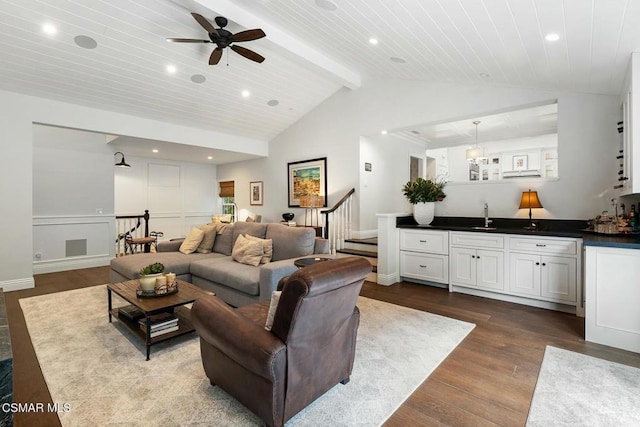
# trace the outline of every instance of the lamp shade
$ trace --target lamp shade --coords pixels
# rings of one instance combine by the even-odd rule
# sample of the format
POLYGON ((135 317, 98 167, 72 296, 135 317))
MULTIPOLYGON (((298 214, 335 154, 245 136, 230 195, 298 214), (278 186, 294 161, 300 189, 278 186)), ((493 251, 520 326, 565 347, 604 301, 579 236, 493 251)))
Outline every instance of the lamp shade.
POLYGON ((470 148, 466 150, 466 159, 469 160, 476 159, 484 157, 484 149, 481 147, 475 146, 477 147, 470 148))
POLYGON ((305 194, 300 196, 300 207, 309 208, 316 208, 324 206, 324 196, 316 195, 305 194))
POLYGON ((528 190, 523 192, 519 207, 519 209, 544 208, 543 207, 538 197, 537 191, 528 190))

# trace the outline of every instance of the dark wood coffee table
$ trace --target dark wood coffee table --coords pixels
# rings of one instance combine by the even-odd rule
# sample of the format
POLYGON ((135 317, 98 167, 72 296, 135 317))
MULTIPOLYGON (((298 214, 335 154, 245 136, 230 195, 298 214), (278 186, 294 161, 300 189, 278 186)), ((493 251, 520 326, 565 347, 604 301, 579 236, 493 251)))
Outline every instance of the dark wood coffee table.
POLYGON ((108 295, 108 308, 109 320, 111 324, 113 316, 117 319, 146 344, 146 360, 150 360, 150 349, 152 345, 195 331, 190 318, 190 309, 184 305, 193 303, 196 299, 205 295, 215 295, 180 279, 178 283, 178 292, 168 295, 156 297, 137 297, 136 290, 139 285, 138 279, 125 282, 117 283, 111 283, 107 285, 108 295), (178 330, 157 336, 151 337, 151 326, 150 319, 152 315, 171 311, 178 319, 178 330), (118 308, 112 308, 112 293, 114 293, 141 311, 145 318, 146 331, 141 328, 138 320, 132 320, 119 314, 118 308))

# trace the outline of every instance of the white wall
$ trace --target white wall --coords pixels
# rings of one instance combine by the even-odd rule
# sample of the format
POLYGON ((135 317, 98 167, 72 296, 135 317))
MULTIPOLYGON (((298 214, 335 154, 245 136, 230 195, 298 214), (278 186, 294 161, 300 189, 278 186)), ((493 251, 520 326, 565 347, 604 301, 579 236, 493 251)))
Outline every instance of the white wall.
POLYGON ((218 198, 218 187, 216 177, 216 165, 211 165, 133 157, 126 157, 132 168, 115 168, 115 215, 132 215, 143 214, 146 208, 150 211, 149 231, 160 231, 164 233, 162 240, 186 236, 191 227, 210 222, 211 216, 215 211, 218 198))
MULTIPOLYGON (((436 122, 493 112, 528 104, 558 99, 558 149, 560 178, 556 181, 522 180, 494 183, 449 185, 446 189, 447 198, 436 206, 436 215, 481 216, 483 203, 489 203, 491 215, 502 217, 526 217, 528 213, 517 210, 522 190, 530 187, 538 190, 545 209, 539 216, 567 219, 588 219, 609 207, 611 197, 617 196, 612 189, 616 177, 614 154, 617 146, 616 122, 619 109, 617 96, 595 95, 499 87, 461 85, 400 80, 369 80, 357 91, 341 90, 270 142, 270 158, 219 166, 219 177, 238 177, 265 180, 265 204, 262 212, 268 219, 279 219, 281 213, 287 210, 286 162, 328 156, 328 196, 330 205, 338 200, 353 186, 359 191, 363 160, 360 156, 360 136, 369 135, 368 147, 364 151, 371 153, 373 144, 380 144, 380 153, 393 152, 394 146, 385 146, 384 137, 376 137, 382 129, 403 128, 417 123, 436 122)), ((386 200, 396 200, 408 175, 399 171, 396 159, 385 157, 381 164, 374 164, 374 168, 383 171, 389 190, 372 195, 358 194, 357 198, 364 209, 355 208, 354 230, 365 230, 375 223, 375 213, 398 212, 399 206, 386 200), (369 207, 379 205, 377 212, 369 207)))

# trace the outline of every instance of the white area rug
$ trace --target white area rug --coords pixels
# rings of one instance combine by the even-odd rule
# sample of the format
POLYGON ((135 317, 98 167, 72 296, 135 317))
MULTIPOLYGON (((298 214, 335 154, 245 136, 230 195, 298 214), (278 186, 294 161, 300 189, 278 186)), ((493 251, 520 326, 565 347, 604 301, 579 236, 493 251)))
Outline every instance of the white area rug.
POLYGON ((547 346, 531 405, 526 426, 636 426, 640 426, 640 369, 549 346, 547 346))
MULTIPOLYGON (((219 388, 210 385, 201 365, 198 337, 194 334, 151 347, 151 361, 145 361, 143 345, 136 340, 115 320, 109 325, 107 315, 107 292, 105 285, 20 300, 33 345, 54 403, 70 404, 71 411, 58 413, 63 426, 102 425, 124 423, 128 426, 159 426, 190 425, 242 426, 260 425, 260 420, 219 388)), ((475 325, 366 298, 360 297, 358 303, 361 313, 354 370, 349 383, 344 386, 339 384, 289 421, 286 426, 350 425, 381 425, 465 337, 475 325)))

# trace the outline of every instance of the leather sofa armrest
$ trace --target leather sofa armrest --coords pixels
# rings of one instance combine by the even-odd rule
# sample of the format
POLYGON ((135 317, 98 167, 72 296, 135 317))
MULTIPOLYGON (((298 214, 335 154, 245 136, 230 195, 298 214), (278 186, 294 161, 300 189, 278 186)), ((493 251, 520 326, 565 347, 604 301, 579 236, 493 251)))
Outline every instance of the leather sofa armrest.
POLYGON ((257 375, 273 381, 274 372, 283 372, 286 364, 286 346, 282 341, 269 331, 265 330, 263 325, 259 325, 241 315, 216 296, 206 296, 198 299, 192 306, 191 315, 195 329, 201 338, 239 364, 257 375))
POLYGON ((164 241, 158 242, 157 247, 157 252, 174 252, 178 251, 181 245, 184 240, 184 238, 180 238, 176 239, 172 239, 168 241, 164 241))
POLYGON ((316 237, 315 239, 314 250, 314 254, 329 254, 330 252, 330 247, 329 240, 324 238, 316 237))

